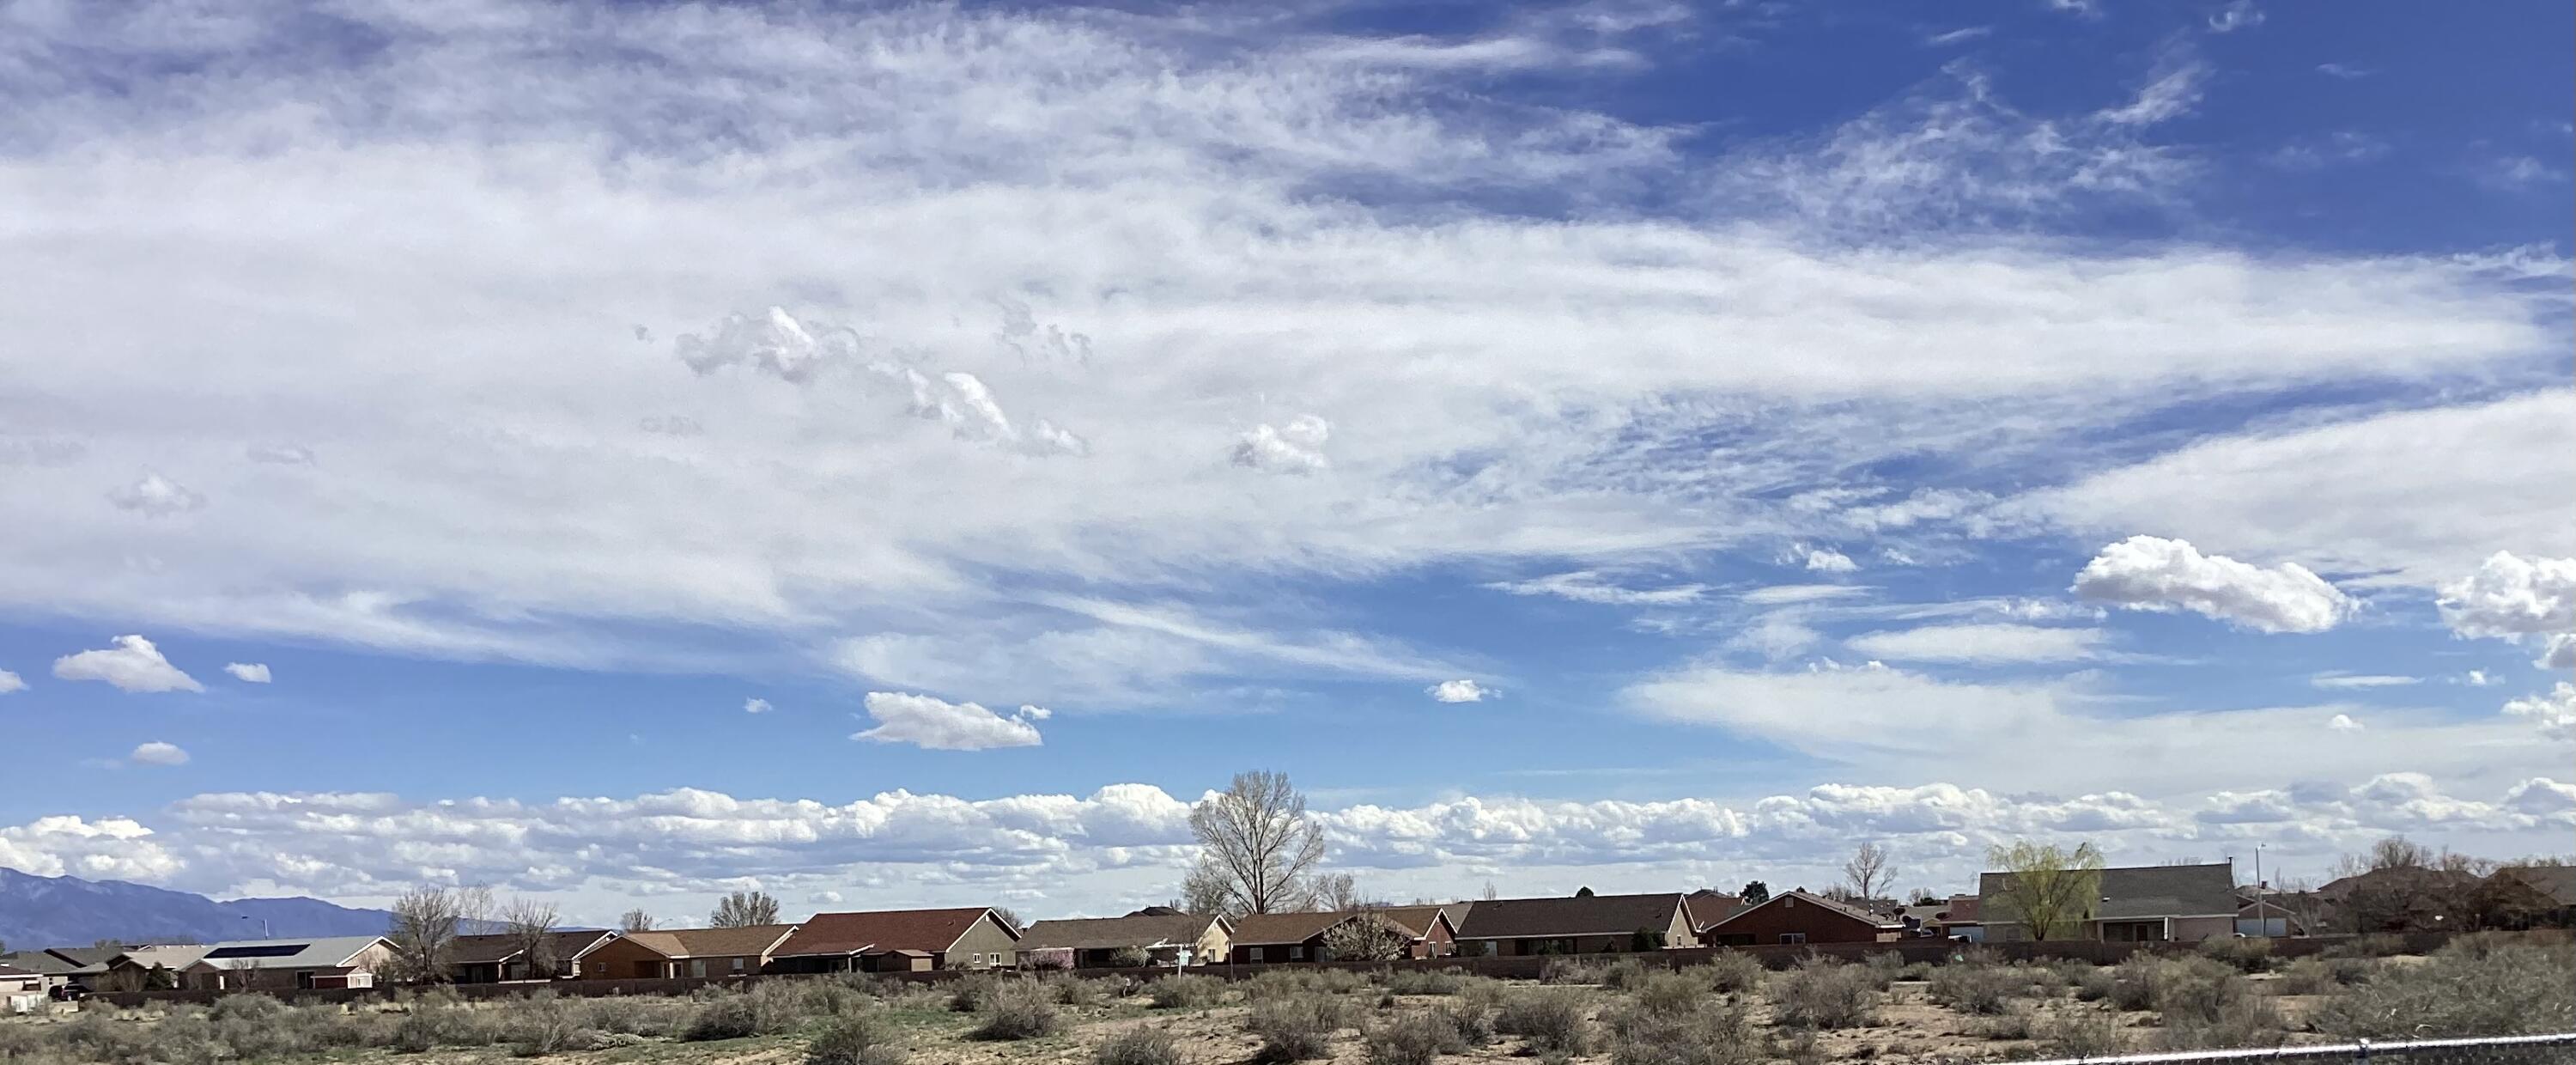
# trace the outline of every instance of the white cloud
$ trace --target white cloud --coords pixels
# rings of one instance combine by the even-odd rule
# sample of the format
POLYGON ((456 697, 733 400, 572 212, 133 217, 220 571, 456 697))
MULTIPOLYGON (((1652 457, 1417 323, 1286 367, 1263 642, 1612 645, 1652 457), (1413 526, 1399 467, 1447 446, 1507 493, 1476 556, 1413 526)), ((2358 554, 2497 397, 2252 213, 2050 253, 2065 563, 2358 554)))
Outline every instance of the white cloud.
POLYGON ((2576 558, 2524 558, 2502 550, 2486 559, 2472 575, 2442 586, 2437 603, 2446 624, 2459 636, 2501 638, 2544 647, 2538 666, 2551 669, 2576 666, 2576 558))
POLYGON ((2265 14, 2258 9, 2252 0, 2234 0, 2208 18, 2208 26, 2212 32, 2222 34, 2260 26, 2265 20, 2265 14))
POLYGON ((90 820, 75 816, 47 816, 24 825, 0 825, 0 866, 39 876, 73 875, 93 879, 118 879, 143 882, 161 882, 180 870, 185 861, 160 844, 153 830, 130 818, 114 817, 90 820))
POLYGON ((205 496, 156 472, 147 471, 137 481, 108 492, 108 500, 118 508, 154 517, 163 517, 198 510, 206 505, 205 496))
POLYGON ((2206 79, 2207 69, 2197 64, 2185 64, 2164 73, 2143 87, 2129 103, 2097 113, 2102 121, 2121 127, 2145 127, 2163 123, 2188 113, 2201 99, 2201 82, 2206 79))
POLYGON ((2485 687, 2501 683, 2501 679, 2494 676, 2483 670, 2469 670, 2462 677, 2459 682, 2474 687, 2485 687))
POLYGON ((2377 674, 2358 674, 2336 671, 2331 671, 2310 676, 2311 686, 2327 689, 2368 689, 2414 685, 2422 682, 2422 678, 2413 676, 2377 674))
POLYGON ((2354 732, 2363 731, 2365 726, 2351 716, 2341 713, 2336 713, 2328 722, 2328 728, 2333 731, 2344 732, 2354 732))
POLYGON ((1042 745, 1039 730, 1030 722, 1048 717, 1044 708, 1025 706, 1008 718, 973 702, 951 703, 925 695, 873 691, 865 697, 866 710, 877 726, 853 734, 851 738, 880 743, 908 743, 925 749, 967 751, 1042 745))
POLYGON ((756 714, 766 713, 772 710, 772 705, 767 699, 752 697, 745 700, 741 708, 745 713, 756 714))
POLYGON ((7 694, 26 690, 27 685, 19 675, 11 671, 5 670, 0 670, 0 694, 7 694))
POLYGON ((269 667, 265 664, 251 663, 228 663, 224 668, 225 672, 241 682, 263 684, 272 683, 272 675, 269 667))
POLYGON ((1696 602, 1707 592, 1707 586, 1696 583, 1643 588, 1631 587, 1613 581, 1599 572, 1589 570, 1556 574, 1524 580, 1492 583, 1486 587, 1522 596, 1551 596, 1579 602, 1608 605, 1653 606, 1673 606, 1696 602))
POLYGON ((2549 635, 2543 657, 2535 664, 2544 669, 2561 669, 2576 668, 2576 634, 2561 633, 2549 635))
POLYGON ((113 648, 89 650, 58 658, 53 665, 52 674, 59 679, 76 681, 89 680, 107 682, 122 691, 140 693, 181 691, 200 692, 204 690, 201 684, 170 663, 151 641, 140 635, 124 635, 115 638, 113 648))
POLYGON ((2508 716, 2528 719, 2537 725, 2543 736, 2553 740, 2576 738, 2576 686, 2563 681, 2557 683, 2550 692, 2511 700, 2502 708, 2508 716))
POLYGON ((2283 563, 2267 569, 2223 556, 2204 555, 2187 541, 2140 535, 2104 547, 2080 572, 2070 590, 2085 599, 2131 609, 2163 611, 2181 609, 2268 633, 2315 633, 2331 629, 2358 608, 2343 592, 2296 563, 2283 563))
POLYGON ((2320 73, 2343 80, 2355 80, 2369 76, 2376 71, 2340 63, 2328 62, 2317 65, 2316 70, 2320 73))
POLYGON ((1926 36, 1923 43, 1928 46, 1939 47, 1970 42, 1990 36, 1993 31, 1991 26, 1972 26, 1933 34, 1926 36))
POLYGON ((1755 605, 1791 605, 1863 595, 1871 591, 1867 587, 1847 585, 1801 584, 1767 586, 1750 590, 1737 597, 1743 602, 1755 605))
POLYGON ((1240 436, 1232 451, 1232 462, 1237 466, 1289 473, 1312 473, 1328 469, 1331 463, 1320 450, 1330 437, 1330 424, 1318 416, 1301 415, 1280 429, 1263 423, 1240 436))
POLYGON ((1426 693, 1436 701, 1444 703, 1459 703, 1478 702, 1499 694, 1471 679, 1456 679, 1441 682, 1426 689, 1426 693))
POLYGON ((1852 572, 1858 568, 1857 564, 1845 554, 1831 548, 1805 548, 1803 556, 1803 566, 1810 571, 1833 573, 1852 572))
POLYGON ((245 446, 245 457, 255 463, 279 465, 312 465, 315 454, 308 448, 295 444, 253 443, 245 446))
POLYGON ((191 759, 186 751, 173 744, 157 741, 148 741, 135 747, 129 757, 134 763, 161 766, 174 766, 186 763, 191 759))
POLYGON ((1873 632, 1847 639, 1844 643, 1854 651, 1874 658, 1920 662, 1949 662, 1979 665, 2074 661, 2097 657, 2106 634, 2096 629, 2056 628, 2014 624, 1955 624, 1873 632))

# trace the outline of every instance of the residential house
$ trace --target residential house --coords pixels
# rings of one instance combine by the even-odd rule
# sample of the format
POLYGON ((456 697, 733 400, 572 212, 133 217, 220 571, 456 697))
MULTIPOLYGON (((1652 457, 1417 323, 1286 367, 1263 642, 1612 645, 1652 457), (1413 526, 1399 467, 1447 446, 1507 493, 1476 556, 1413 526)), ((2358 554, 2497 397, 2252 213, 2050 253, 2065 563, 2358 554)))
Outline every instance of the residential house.
POLYGON ((1700 946, 1700 942, 1681 892, 1620 895, 1579 895, 1570 897, 1478 900, 1454 931, 1460 953, 1509 956, 1587 953, 1700 946))
POLYGON ((2432 931, 2464 927, 2472 923, 2472 900, 2481 885, 2481 878, 2464 870, 2417 867, 2399 867, 2373 870, 2332 880, 2315 890, 2324 907, 2323 923, 2334 931, 2358 933, 2432 931))
POLYGON ((613 931, 549 931, 539 946, 540 957, 529 958, 518 936, 507 934, 457 935, 449 953, 450 981, 458 984, 512 982, 548 978, 568 979, 580 977, 587 956, 621 934, 613 931))
POLYGON ((1119 964, 1120 956, 1140 952, 1150 964, 1174 965, 1186 949, 1189 964, 1208 964, 1226 959, 1238 926, 1221 915, 1192 914, 1159 905, 1114 918, 1048 920, 1035 922, 1021 935, 1017 950, 1034 963, 1050 956, 1061 960, 1055 963, 1080 968, 1103 967, 1119 964))
POLYGON ((180 974, 215 948, 198 944, 169 944, 127 948, 106 962, 103 974, 86 984, 92 990, 148 990, 180 987, 180 974))
POLYGON ((1249 914, 1236 920, 1230 961, 1239 964, 1316 961, 1328 960, 1324 945, 1325 933, 1359 916, 1353 911, 1249 914))
POLYGON ((1738 946, 1762 945, 1894 942, 1902 937, 1905 928, 1898 920, 1802 890, 1790 890, 1738 911, 1708 927, 1702 938, 1711 945, 1738 946))
MULTIPOLYGON (((49 994, 76 981, 73 973, 84 968, 82 964, 64 958, 49 951, 25 950, 0 954, 0 965, 38 974, 42 981, 41 989, 49 994)), ((94 971, 103 972, 105 967, 99 964, 94 971)))
POLYGON ((1706 929, 1749 907, 1740 896, 1704 888, 1685 896, 1685 903, 1694 931, 1706 943, 1706 929))
POLYGON ((217 943, 180 972, 182 987, 221 990, 269 988, 354 988, 374 986, 374 972, 392 958, 392 944, 382 936, 252 940, 217 943))
MULTIPOLYGON (((2212 863, 2102 869, 2091 915, 2056 937, 2121 942, 2195 941, 2233 935, 2239 907, 2230 863, 2212 863)), ((1988 872, 1981 874, 1979 898, 1985 942, 2021 941, 2032 938, 2006 891, 2015 873, 1988 872)))
POLYGON ((2528 889, 2536 896, 2537 911, 2526 915, 2525 926, 2538 925, 2558 927, 2576 927, 2576 866, 2558 865, 2505 866, 2487 878, 2490 882, 2507 881, 2528 889))
POLYGON ((42 1007, 48 998, 46 975, 37 971, 0 962, 0 1012, 16 1014, 32 1012, 42 1007))
POLYGON ((42 953, 70 966, 61 973, 70 983, 95 991, 108 971, 108 963, 127 948, 120 944, 107 946, 46 948, 42 953))
POLYGON ((803 923, 772 954, 775 972, 892 971, 1005 967, 1013 965, 1021 935, 986 907, 833 913, 818 914, 803 923))
POLYGON ((1979 895, 1954 895, 1926 926, 1933 936, 1976 943, 1985 941, 1985 932, 1981 919, 1982 905, 1979 895))
POLYGON ((1412 938, 1407 954, 1413 958, 1432 958, 1455 954, 1455 925, 1449 914, 1451 907, 1435 905, 1409 905, 1377 908, 1374 912, 1393 923, 1412 938))
POLYGON ((2238 886, 2236 897, 2238 907, 2234 934, 2245 937, 2266 938, 2306 935, 2308 931, 2292 896, 2257 884, 2238 886))
POLYGON ((778 948, 800 927, 791 923, 721 928, 649 930, 626 933, 590 952, 582 977, 593 979, 630 979, 736 977, 767 972, 778 948))

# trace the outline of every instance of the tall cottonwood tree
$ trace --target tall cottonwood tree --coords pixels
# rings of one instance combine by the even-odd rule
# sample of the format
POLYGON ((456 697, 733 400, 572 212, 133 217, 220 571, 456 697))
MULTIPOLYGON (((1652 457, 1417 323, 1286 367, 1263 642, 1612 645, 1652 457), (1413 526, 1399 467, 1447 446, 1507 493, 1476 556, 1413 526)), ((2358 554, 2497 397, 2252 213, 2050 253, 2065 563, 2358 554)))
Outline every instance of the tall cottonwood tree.
POLYGON ((2005 913, 1986 912, 1983 919, 1989 924, 2020 923, 2034 942, 2071 935, 2097 912, 2104 859, 2099 849, 2087 841, 2071 849, 2026 840, 1989 850, 1989 863, 2007 875, 1999 879, 1996 895, 2005 913))
POLYGON ((528 977, 534 979, 550 979, 557 974, 560 961, 554 954, 551 933, 558 916, 556 904, 525 897, 515 899, 503 909, 501 916, 504 934, 520 956, 528 977))
POLYGON ((1321 827, 1308 816, 1305 801, 1282 772, 1254 771, 1237 774, 1226 790, 1202 801, 1190 812, 1191 829, 1201 848, 1198 864, 1184 883, 1184 896, 1195 906, 1214 902, 1218 911, 1238 915, 1297 911, 1311 902, 1313 869, 1323 861, 1325 846, 1321 827))
POLYGON ((1889 852, 1874 842, 1865 841, 1843 867, 1846 879, 1860 901, 1865 905, 1875 901, 1878 890, 1887 886, 1894 878, 1895 872, 1889 861, 1889 852))
POLYGON ((401 895, 392 906, 387 938, 393 949, 387 967, 395 983, 438 983, 452 978, 449 966, 457 936, 462 928, 485 918, 490 908, 490 892, 482 887, 458 888, 422 887, 401 895))
POLYGON ((646 911, 640 907, 627 911, 620 919, 620 930, 628 933, 654 930, 656 920, 646 911))
POLYGON ((775 898, 762 891, 735 891, 719 902, 709 919, 710 927, 719 928, 746 927, 777 924, 780 920, 780 906, 775 898))

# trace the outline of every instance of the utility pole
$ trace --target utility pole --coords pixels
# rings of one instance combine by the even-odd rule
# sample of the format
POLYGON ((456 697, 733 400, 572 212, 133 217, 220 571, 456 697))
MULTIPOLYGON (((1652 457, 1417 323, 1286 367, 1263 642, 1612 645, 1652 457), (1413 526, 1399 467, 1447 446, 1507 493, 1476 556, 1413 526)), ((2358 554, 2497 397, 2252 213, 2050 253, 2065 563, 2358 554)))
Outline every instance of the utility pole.
MULTIPOLYGON (((273 932, 267 917, 258 918, 262 926, 262 939, 273 938, 273 932)), ((248 914, 243 914, 239 917, 246 922, 254 918, 248 914)))

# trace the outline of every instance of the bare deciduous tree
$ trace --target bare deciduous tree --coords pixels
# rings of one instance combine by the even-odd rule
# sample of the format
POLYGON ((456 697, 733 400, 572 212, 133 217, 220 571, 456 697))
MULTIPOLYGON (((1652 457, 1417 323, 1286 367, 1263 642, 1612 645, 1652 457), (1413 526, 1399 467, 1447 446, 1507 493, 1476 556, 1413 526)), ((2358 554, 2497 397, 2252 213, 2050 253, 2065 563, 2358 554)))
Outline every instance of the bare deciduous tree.
POLYGON ((1989 911, 1983 917, 1989 926, 2001 923, 2021 923, 2032 940, 2043 941, 2072 933, 2097 911, 2104 858, 2089 841, 2070 850, 2056 845, 2022 841, 2011 846, 1991 848, 1988 861, 2007 875, 2000 879, 1998 891, 2001 913, 1989 911))
POLYGON ((1026 927, 1021 921, 1016 912, 1006 907, 992 907, 991 911, 996 918, 1014 931, 1022 931, 1026 927))
POLYGON ((1309 890, 1313 904, 1320 910, 1340 912, 1384 906, 1383 900, 1371 900, 1363 897, 1350 873, 1332 873, 1315 876, 1309 890))
POLYGON ((735 891, 722 900, 709 917, 710 927, 729 928, 777 924, 780 919, 780 906, 775 898, 762 891, 735 891))
POLYGON ((628 933, 653 930, 656 920, 646 911, 640 907, 628 911, 622 915, 620 922, 621 931, 628 933))
POLYGON ((1256 771, 1236 774, 1227 790, 1199 803, 1191 812, 1191 828, 1201 848, 1199 863, 1185 889, 1196 903, 1199 891, 1222 891, 1224 913, 1253 914, 1295 911, 1310 902, 1309 876, 1325 855, 1322 829, 1307 815, 1305 802, 1282 772, 1256 771))
POLYGON ((1337 961, 1391 961, 1407 957, 1413 937, 1390 919, 1376 912, 1363 912, 1356 917, 1336 925, 1324 933, 1323 944, 1326 959, 1337 961))
POLYGON ((1845 863, 1843 872, 1858 898, 1865 903, 1877 900, 1876 891, 1893 879, 1895 872, 1889 861, 1889 853, 1874 842, 1864 841, 1852 858, 1845 863))
POLYGON ((435 983, 450 980, 449 961, 461 925, 482 918, 489 908, 489 891, 479 887, 456 889, 422 887, 406 893, 394 901, 387 937, 393 946, 392 956, 384 971, 397 983, 435 983))
POLYGON ((525 897, 512 900, 502 911, 503 933, 520 956, 528 979, 550 979, 556 975, 559 963, 554 954, 551 933, 558 914, 555 904, 525 897))

